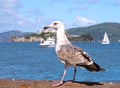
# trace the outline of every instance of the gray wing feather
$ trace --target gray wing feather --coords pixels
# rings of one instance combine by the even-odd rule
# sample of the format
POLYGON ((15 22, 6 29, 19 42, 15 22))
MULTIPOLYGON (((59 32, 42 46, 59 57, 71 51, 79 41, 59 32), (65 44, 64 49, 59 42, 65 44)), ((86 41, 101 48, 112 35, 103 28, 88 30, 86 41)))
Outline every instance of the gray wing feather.
POLYGON ((72 45, 70 44, 66 44, 68 45, 63 45, 61 46, 59 52, 58 50, 57 54, 61 61, 64 61, 66 64, 71 65, 75 65, 73 66, 80 65, 82 66, 83 65, 88 65, 92 62, 94 62, 92 60, 87 53, 80 48, 72 45))

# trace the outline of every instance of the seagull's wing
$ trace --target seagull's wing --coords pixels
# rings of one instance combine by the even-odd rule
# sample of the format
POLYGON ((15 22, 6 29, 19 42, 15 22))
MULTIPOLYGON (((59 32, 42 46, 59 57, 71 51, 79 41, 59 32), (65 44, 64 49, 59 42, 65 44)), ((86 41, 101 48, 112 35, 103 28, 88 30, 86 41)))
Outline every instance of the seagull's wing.
POLYGON ((70 44, 65 44, 67 45, 63 45, 59 48, 61 49, 57 52, 57 54, 61 61, 64 61, 67 65, 71 65, 75 66, 79 65, 84 66, 85 65, 89 65, 93 63, 92 59, 91 59, 87 53, 78 47, 74 46, 70 44))
POLYGON ((63 45, 61 46, 59 51, 57 51, 57 54, 61 62, 65 63, 66 68, 67 67, 71 66, 75 67, 79 66, 84 67, 88 70, 92 72, 101 71, 106 71, 104 70, 106 69, 102 68, 91 59, 87 53, 78 47, 74 46, 70 44, 65 44, 67 45, 63 45))

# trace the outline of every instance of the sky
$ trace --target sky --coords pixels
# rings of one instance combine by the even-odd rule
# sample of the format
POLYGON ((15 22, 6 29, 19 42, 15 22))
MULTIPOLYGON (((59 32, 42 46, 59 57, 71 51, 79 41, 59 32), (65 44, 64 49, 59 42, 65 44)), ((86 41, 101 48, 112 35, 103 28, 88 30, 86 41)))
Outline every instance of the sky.
POLYGON ((37 32, 38 30, 42 30, 44 26, 49 24, 53 21, 59 20, 59 21, 63 22, 66 28, 67 29, 77 27, 84 27, 101 23, 106 22, 113 22, 120 23, 120 0, 0 0, 0 33, 12 30, 19 30, 25 32, 37 32))

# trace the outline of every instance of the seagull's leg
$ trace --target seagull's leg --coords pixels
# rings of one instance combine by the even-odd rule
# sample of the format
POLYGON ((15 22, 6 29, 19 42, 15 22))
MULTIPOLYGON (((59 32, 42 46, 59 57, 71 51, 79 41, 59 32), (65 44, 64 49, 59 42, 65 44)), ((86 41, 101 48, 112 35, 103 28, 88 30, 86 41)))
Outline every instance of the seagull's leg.
POLYGON ((75 80, 77 68, 75 66, 74 71, 73 80, 70 81, 70 83, 74 82, 75 80))
POLYGON ((66 69, 65 67, 64 72, 62 78, 60 82, 60 84, 62 84, 66 75, 66 69))
POLYGON ((66 67, 65 67, 63 75, 60 82, 59 82, 55 84, 56 83, 50 84, 53 86, 51 87, 56 87, 62 85, 65 77, 66 75, 66 67))
POLYGON ((75 81, 76 74, 77 68, 75 66, 74 71, 73 81, 75 81))

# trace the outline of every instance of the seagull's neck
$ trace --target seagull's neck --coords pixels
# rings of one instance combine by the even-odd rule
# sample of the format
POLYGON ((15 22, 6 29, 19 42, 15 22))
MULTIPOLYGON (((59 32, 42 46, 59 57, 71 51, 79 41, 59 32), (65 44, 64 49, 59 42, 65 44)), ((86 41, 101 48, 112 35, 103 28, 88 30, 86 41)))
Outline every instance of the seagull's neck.
POLYGON ((61 45, 70 44, 70 42, 67 38, 66 34, 65 33, 64 27, 65 26, 61 27, 58 29, 57 30, 57 39, 56 46, 56 50, 59 50, 61 45))

